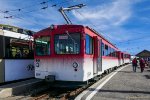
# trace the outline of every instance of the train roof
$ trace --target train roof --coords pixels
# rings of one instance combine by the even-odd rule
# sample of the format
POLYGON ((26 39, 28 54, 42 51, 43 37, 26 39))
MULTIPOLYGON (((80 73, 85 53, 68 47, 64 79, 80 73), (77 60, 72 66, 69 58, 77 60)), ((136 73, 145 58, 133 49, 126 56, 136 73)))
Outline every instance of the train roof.
POLYGON ((32 35, 36 32, 26 29, 25 29, 18 27, 10 25, 2 24, 0 24, 0 29, 9 31, 23 34, 30 35, 32 35))
POLYGON ((113 46, 117 49, 118 49, 115 45, 108 40, 103 36, 95 30, 94 29, 87 26, 85 27, 87 28, 95 33, 102 38, 113 46))

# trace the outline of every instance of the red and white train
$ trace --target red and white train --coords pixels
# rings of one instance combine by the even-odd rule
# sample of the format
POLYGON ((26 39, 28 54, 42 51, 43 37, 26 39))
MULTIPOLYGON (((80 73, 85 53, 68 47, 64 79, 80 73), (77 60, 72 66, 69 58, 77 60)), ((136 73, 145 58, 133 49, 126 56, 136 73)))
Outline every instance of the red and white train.
POLYGON ((130 54, 124 53, 120 51, 119 50, 119 49, 106 39, 94 30, 86 26, 78 25, 54 25, 50 27, 42 30, 34 34, 35 44, 34 56, 35 58, 35 77, 41 79, 50 79, 53 75, 55 78, 55 80, 64 81, 86 81, 96 76, 101 74, 105 71, 116 66, 119 66, 130 62, 130 54))

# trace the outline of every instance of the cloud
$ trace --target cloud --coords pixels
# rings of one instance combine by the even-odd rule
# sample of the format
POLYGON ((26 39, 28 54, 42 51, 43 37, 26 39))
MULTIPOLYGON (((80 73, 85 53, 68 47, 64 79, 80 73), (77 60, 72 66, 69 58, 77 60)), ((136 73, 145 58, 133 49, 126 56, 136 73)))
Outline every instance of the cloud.
POLYGON ((112 2, 106 2, 92 6, 80 9, 80 12, 74 11, 73 10, 73 15, 79 20, 83 23, 87 23, 91 22, 90 23, 93 28, 93 24, 94 24, 94 28, 100 32, 102 31, 104 33, 103 35, 109 39, 110 39, 115 42, 118 41, 123 41, 128 39, 131 38, 130 32, 123 28, 122 25, 123 25, 132 17, 133 13, 133 8, 132 8, 134 4, 140 1, 141 0, 112 0, 112 2), (126 33, 126 37, 125 35, 126 33))
POLYGON ((110 3, 94 6, 96 7, 90 7, 82 10, 81 8, 81 11, 82 15, 81 15, 78 13, 74 11, 73 13, 76 17, 77 18, 80 20, 85 20, 89 19, 96 20, 100 23, 105 24, 116 25, 120 25, 124 22, 129 18, 130 18, 130 17, 132 13, 131 6, 134 3, 130 0, 114 0, 116 1, 110 3))

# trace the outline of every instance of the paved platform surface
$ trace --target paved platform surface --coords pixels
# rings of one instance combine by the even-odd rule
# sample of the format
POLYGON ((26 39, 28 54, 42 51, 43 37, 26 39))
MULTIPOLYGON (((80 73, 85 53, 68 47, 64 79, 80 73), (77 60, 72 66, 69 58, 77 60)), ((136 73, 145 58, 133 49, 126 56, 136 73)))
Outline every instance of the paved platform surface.
POLYGON ((0 86, 0 100, 5 100, 3 99, 10 96, 17 95, 23 93, 28 90, 31 89, 33 88, 31 87, 33 87, 37 84, 41 82, 42 82, 42 80, 36 79, 31 79, 27 80, 18 82, 5 85, 0 86))
POLYGON ((141 73, 139 68, 138 67, 137 72, 133 72, 132 70, 132 66, 130 65, 127 66, 119 71, 114 72, 107 76, 107 77, 99 82, 94 86, 89 88, 85 95, 80 99, 83 100, 150 100, 150 68, 146 68, 144 72, 142 73, 141 73), (109 78, 109 77, 112 77, 107 82, 103 82, 109 78), (100 85, 102 85, 101 88, 97 89, 100 85), (115 73, 116 73, 113 77, 110 76, 115 73), (93 93, 94 95, 92 95, 93 93), (95 94, 94 93, 95 91, 95 94))

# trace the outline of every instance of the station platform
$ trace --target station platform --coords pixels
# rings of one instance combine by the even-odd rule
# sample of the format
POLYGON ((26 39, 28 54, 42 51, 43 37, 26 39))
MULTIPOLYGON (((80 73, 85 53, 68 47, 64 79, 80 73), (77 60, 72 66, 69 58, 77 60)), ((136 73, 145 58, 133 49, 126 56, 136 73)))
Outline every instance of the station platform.
POLYGON ((125 66, 124 66, 109 74, 105 77, 100 80, 96 83, 84 91, 74 99, 77 100, 150 100, 150 68, 146 67, 143 73, 140 72, 140 68, 138 66, 137 71, 138 72, 133 72, 132 69, 132 65, 130 64, 125 66))
POLYGON ((38 84, 42 82, 42 80, 38 79, 31 79, 27 80, 18 82, 5 85, 0 86, 0 100, 2 99, 3 100, 2 98, 5 98, 11 96, 20 94, 31 89, 33 89, 31 88, 38 84))

